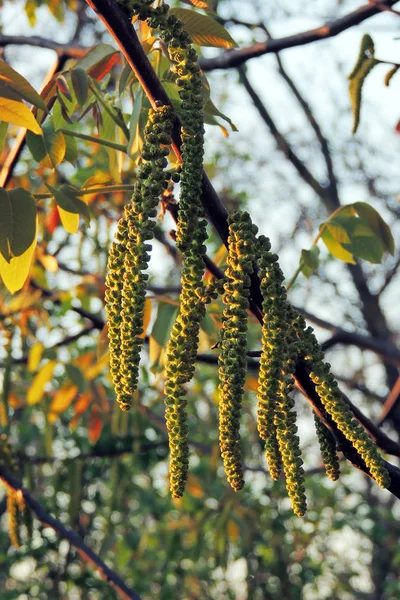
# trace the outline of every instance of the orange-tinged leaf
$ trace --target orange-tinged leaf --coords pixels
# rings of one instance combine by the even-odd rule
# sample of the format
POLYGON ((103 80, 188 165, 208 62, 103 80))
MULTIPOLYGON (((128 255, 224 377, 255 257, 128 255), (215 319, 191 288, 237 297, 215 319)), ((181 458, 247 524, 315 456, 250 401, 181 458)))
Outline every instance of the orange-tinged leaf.
POLYGON ((88 439, 91 444, 95 444, 99 438, 103 427, 103 421, 100 414, 100 410, 97 405, 93 405, 89 415, 88 428, 88 439))
POLYGON ((245 385, 245 390, 256 392, 257 392, 258 388, 258 379, 255 377, 247 377, 245 385))
POLYGON ((80 415, 84 413, 86 411, 90 404, 92 400, 92 393, 89 389, 89 391, 85 392, 79 396, 74 406, 75 413, 76 415, 80 415))
POLYGON ((186 487, 187 490, 192 496, 196 498, 200 498, 204 496, 204 491, 199 482, 198 478, 193 475, 189 475, 189 476, 186 487))
POLYGON ((230 519, 227 524, 227 531, 228 537, 231 542, 235 542, 238 538, 240 533, 240 529, 236 522, 231 519, 230 519))
POLYGON ((50 412, 58 413, 59 414, 63 412, 68 409, 75 397, 78 392, 78 387, 74 385, 59 389, 55 394, 49 408, 50 412))
POLYGON ((21 102, 0 97, 0 121, 2 121, 26 128, 34 133, 39 135, 42 133, 42 129, 31 112, 26 105, 21 102))
POLYGON ((44 393, 44 389, 46 385, 51 379, 55 368, 57 364, 57 361, 50 361, 43 365, 35 377, 27 394, 27 401, 29 405, 33 405, 39 402, 42 398, 44 393))
POLYGON ((95 356, 94 352, 88 352, 81 355, 74 361, 76 365, 78 365, 82 371, 86 371, 86 370, 93 361, 95 356))
POLYGON ((27 365, 30 372, 35 372, 39 366, 41 359, 43 353, 44 347, 40 342, 36 342, 32 347, 29 352, 28 357, 28 361, 27 365))
POLYGON ((60 221, 59 211, 58 210, 57 205, 54 205, 46 216, 45 221, 45 225, 49 233, 52 234, 59 223, 60 221))
POLYGON ((12 257, 9 264, 0 253, 0 275, 3 282, 7 289, 12 293, 16 292, 22 288, 29 274, 30 269, 36 245, 36 235, 34 240, 30 247, 20 256, 12 257))
POLYGON ((212 17, 199 13, 195 11, 181 8, 172 8, 169 13, 174 15, 181 20, 186 31, 190 36, 193 42, 198 45, 216 47, 229 49, 238 46, 226 29, 212 17))

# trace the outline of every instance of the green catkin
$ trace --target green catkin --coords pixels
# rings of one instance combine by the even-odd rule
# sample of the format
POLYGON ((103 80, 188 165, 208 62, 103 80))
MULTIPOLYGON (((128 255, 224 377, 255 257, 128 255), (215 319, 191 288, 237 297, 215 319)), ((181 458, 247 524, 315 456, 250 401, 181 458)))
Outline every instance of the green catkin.
POLYGON ((302 516, 306 511, 306 503, 303 464, 297 431, 294 401, 289 395, 293 387, 293 375, 298 348, 298 343, 290 325, 290 307, 287 301, 286 291, 282 284, 284 277, 279 265, 277 255, 270 252, 270 244, 267 238, 260 236, 258 243, 259 262, 258 262, 264 313, 262 336, 262 354, 260 360, 260 369, 258 393, 258 426, 260 437, 266 441, 266 457, 272 479, 278 479, 283 464, 287 490, 295 515, 302 516))
POLYGON ((220 448, 228 481, 235 491, 239 491, 244 484, 240 440, 240 417, 244 385, 247 371, 247 311, 249 307, 250 281, 250 275, 253 270, 253 262, 255 258, 255 232, 248 213, 235 212, 228 217, 229 231, 229 239, 228 267, 225 274, 224 293, 222 297, 224 305, 221 333, 221 351, 219 357, 219 434, 220 448))
POLYGON ((131 202, 125 207, 124 214, 118 224, 115 240, 110 249, 108 266, 109 270, 106 282, 106 308, 109 325, 110 355, 110 367, 118 402, 123 410, 129 410, 133 393, 137 387, 143 328, 143 319, 148 275, 142 272, 147 268, 150 255, 151 245, 147 242, 153 238, 155 223, 156 209, 161 193, 167 186, 169 176, 164 170, 167 165, 168 148, 161 146, 170 144, 173 114, 171 107, 163 106, 149 112, 149 118, 144 133, 144 142, 142 152, 143 163, 139 171, 131 202))
POLYGON ((336 424, 338 428, 357 451, 365 463, 371 475, 381 488, 387 488, 390 484, 390 476, 374 443, 360 423, 356 421, 350 408, 344 399, 333 376, 330 372, 330 364, 322 362, 324 355, 313 333, 312 327, 308 327, 302 334, 302 345, 305 359, 310 369, 310 377, 316 386, 316 390, 326 411, 336 424))
POLYGON ((332 481, 336 481, 340 475, 340 463, 337 455, 336 444, 334 437, 320 419, 314 411, 314 419, 317 436, 324 465, 326 473, 332 481))
POLYGON ((197 352, 200 322, 206 312, 203 300, 205 292, 203 277, 205 268, 203 259, 206 249, 204 243, 207 238, 206 225, 200 200, 202 187, 203 143, 204 126, 202 84, 197 54, 191 44, 191 39, 176 16, 168 14, 169 7, 165 4, 153 9, 147 2, 128 2, 123 3, 141 20, 146 20, 149 26, 159 30, 161 39, 167 44, 173 65, 172 70, 175 75, 180 99, 181 145, 182 166, 180 173, 180 191, 176 243, 183 256, 181 279, 182 290, 180 300, 180 310, 171 332, 170 340, 167 346, 165 370, 166 420, 169 437, 170 453, 170 486, 173 497, 182 497, 187 476, 189 456, 187 419, 186 411, 187 399, 186 385, 193 377, 197 352))

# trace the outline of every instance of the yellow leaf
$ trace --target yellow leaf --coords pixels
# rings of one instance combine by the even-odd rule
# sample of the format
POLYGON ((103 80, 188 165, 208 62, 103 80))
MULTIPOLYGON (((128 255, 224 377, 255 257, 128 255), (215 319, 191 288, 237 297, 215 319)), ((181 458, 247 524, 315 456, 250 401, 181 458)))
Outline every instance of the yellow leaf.
POLYGON ((150 299, 146 298, 144 310, 143 327, 143 331, 141 335, 138 337, 144 338, 146 334, 147 329, 150 322, 152 310, 152 303, 150 299))
POLYGON ((58 262, 56 258, 56 257, 49 255, 42 254, 39 258, 40 262, 46 271, 53 273, 58 271, 58 262))
POLYGON ((86 370, 85 374, 85 378, 89 381, 95 378, 109 363, 109 352, 107 352, 102 358, 93 365, 86 370))
POLYGON ((43 396, 44 390, 45 385, 49 382, 52 377, 54 369, 57 364, 57 361, 50 361, 44 364, 35 377, 28 392, 27 397, 27 401, 29 405, 33 405, 39 402, 43 396))
POLYGON ((94 352, 86 352, 88 353, 81 354, 74 362, 74 364, 78 365, 81 370, 84 371, 87 369, 92 362, 94 358, 94 352))
POLYGON ((44 347, 41 343, 37 342, 32 346, 29 352, 28 357, 28 361, 27 365, 30 372, 35 372, 39 366, 43 351, 44 347))
POLYGON ((0 121, 2 121, 14 124, 18 126, 22 126, 36 134, 41 134, 42 130, 32 113, 27 107, 26 105, 19 101, 11 100, 6 98, 0 97, 0 121))
POLYGON ((70 405, 76 396, 78 392, 78 387, 73 385, 68 387, 59 389, 55 394, 49 408, 50 412, 57 413, 59 414, 65 411, 70 405))
MULTIPOLYGON (((78 232, 79 222, 79 214, 66 211, 57 204, 57 208, 59 213, 61 222, 65 230, 69 233, 74 234, 78 232)), ((78 199, 88 204, 88 196, 83 196, 78 199)))
POLYGON ((30 269, 34 252, 36 247, 36 234, 35 239, 29 248, 20 256, 11 258, 10 262, 9 264, 0 253, 0 275, 6 287, 12 294, 22 288, 28 276, 30 269))
POLYGON ((79 222, 79 214, 73 213, 68 212, 61 208, 62 207, 57 206, 62 224, 65 230, 69 233, 73 234, 78 232, 79 222))

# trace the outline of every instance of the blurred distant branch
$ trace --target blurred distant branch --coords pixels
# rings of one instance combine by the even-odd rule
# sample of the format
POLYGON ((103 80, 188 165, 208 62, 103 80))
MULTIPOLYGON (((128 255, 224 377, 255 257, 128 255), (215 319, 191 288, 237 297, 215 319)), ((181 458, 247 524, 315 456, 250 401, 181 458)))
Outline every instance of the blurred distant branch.
POLYGON ((336 36, 345 31, 380 13, 382 10, 389 10, 396 4, 398 0, 384 0, 381 2, 370 2, 347 14, 335 20, 316 28, 285 37, 258 42, 247 47, 236 50, 229 50, 218 56, 211 58, 202 58, 199 63, 204 71, 211 71, 217 69, 227 69, 237 67, 244 64, 248 60, 270 53, 276 53, 286 49, 309 44, 336 36))
POLYGON ((384 282, 379 290, 376 295, 380 296, 391 283, 393 279, 397 274, 399 272, 400 262, 400 255, 393 266, 386 274, 384 282))
POLYGON ((0 33, 0 47, 5 47, 13 45, 25 45, 47 49, 55 51, 58 57, 65 56, 69 58, 73 58, 80 59, 87 53, 90 48, 81 46, 81 45, 75 43, 61 44, 52 40, 38 36, 7 35, 0 33))
POLYGON ((128 587, 118 574, 108 567, 98 555, 94 551, 89 548, 81 537, 71 529, 65 526, 59 521, 49 514, 28 490, 24 488, 21 482, 0 464, 0 478, 5 484, 9 488, 19 493, 23 497, 25 505, 31 509, 42 524, 46 527, 51 527, 60 537, 69 541, 79 554, 81 558, 93 566, 103 579, 109 583, 124 600, 140 600, 139 595, 128 587))

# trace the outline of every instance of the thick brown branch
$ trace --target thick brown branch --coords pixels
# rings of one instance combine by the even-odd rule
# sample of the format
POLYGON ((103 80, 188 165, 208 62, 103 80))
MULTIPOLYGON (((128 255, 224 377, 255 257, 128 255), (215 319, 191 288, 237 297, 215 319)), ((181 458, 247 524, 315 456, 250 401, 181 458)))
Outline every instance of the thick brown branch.
POLYGON ((200 62, 203 71, 210 71, 218 69, 227 69, 240 66, 248 60, 270 53, 276 53, 288 48, 305 45, 330 38, 336 36, 346 30, 357 25, 366 20, 378 14, 383 10, 391 7, 396 4, 398 0, 387 0, 382 2, 378 5, 369 3, 362 6, 354 11, 320 27, 278 39, 269 39, 264 42, 258 42, 248 47, 237 50, 231 50, 226 52, 219 56, 212 58, 202 58, 200 62))
POLYGON ((80 555, 82 559, 91 564, 97 571, 103 579, 109 583, 124 600, 140 600, 140 596, 126 585, 119 575, 109 568, 99 556, 89 548, 79 535, 72 530, 66 527, 59 521, 49 514, 27 489, 25 489, 20 481, 6 470, 1 464, 0 466, 0 478, 7 486, 21 493, 27 506, 33 511, 44 526, 49 526, 62 538, 68 540, 71 545, 75 548, 80 555))

